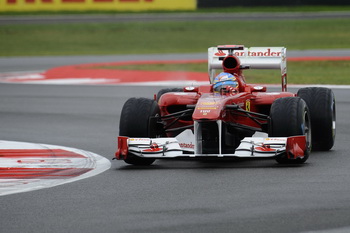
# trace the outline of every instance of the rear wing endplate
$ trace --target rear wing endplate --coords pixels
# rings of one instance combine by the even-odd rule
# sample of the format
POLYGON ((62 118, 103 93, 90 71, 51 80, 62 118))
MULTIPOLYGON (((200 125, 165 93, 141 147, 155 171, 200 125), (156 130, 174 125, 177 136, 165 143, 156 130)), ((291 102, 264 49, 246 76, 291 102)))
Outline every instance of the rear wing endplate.
POLYGON ((210 79, 210 83, 213 83, 217 70, 222 70, 222 61, 224 57, 225 57, 231 52, 240 59, 241 65, 243 67, 248 67, 251 69, 280 69, 281 73, 282 85, 282 91, 286 91, 287 81, 286 49, 285 47, 255 47, 245 48, 244 46, 230 45, 221 46, 213 47, 208 48, 208 71, 210 79))

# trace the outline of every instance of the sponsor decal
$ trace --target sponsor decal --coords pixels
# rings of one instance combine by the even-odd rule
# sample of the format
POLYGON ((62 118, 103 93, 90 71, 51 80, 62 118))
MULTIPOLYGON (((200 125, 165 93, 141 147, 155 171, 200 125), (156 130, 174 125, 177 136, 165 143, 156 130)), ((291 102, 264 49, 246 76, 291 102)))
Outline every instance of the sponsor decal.
POLYGON ((164 150, 161 148, 148 148, 150 149, 145 149, 141 151, 143 152, 159 152, 164 150))
POLYGON ((212 111, 210 110, 200 110, 200 112, 202 115, 206 115, 212 111))
POLYGON ((264 147, 255 147, 256 152, 257 151, 266 152, 271 152, 276 151, 276 150, 266 146, 262 146, 264 147))
POLYGON ((205 107, 201 108, 197 108, 200 110, 208 110, 212 109, 213 110, 217 109, 217 107, 205 107))
POLYGON ((216 53, 215 52, 215 56, 224 56, 228 55, 221 50, 217 50, 219 51, 216 53))
POLYGON ((129 141, 132 142, 147 142, 151 140, 148 138, 129 138, 129 141))
MULTIPOLYGON (((150 3, 156 1, 154 0, 92 0, 92 2, 110 2, 129 3, 135 3, 148 2, 150 3)), ((55 1, 51 0, 24 0, 24 3, 52 3, 55 1)), ((60 3, 83 3, 87 2, 87 0, 61 0, 60 3)), ((7 0, 5 1, 9 4, 15 4, 18 2, 19 4, 19 0, 7 0)))
MULTIPOLYGON (((267 48, 266 50, 260 51, 236 51, 235 50, 234 55, 240 57, 246 56, 257 57, 279 57, 283 54, 281 52, 273 51, 272 52, 271 48, 267 48)), ((219 51, 213 55, 221 57, 224 56, 228 55, 221 50, 217 50, 219 51)))
POLYGON ((286 140, 286 138, 265 138, 266 141, 272 141, 285 142, 286 140))
POLYGON ((196 4, 196 0, 0 0, 0 12, 11 11, 47 11, 70 10, 105 10, 126 11, 133 11, 156 10, 194 10, 197 8, 196 4))
POLYGON ((190 149, 194 149, 194 144, 191 143, 193 142, 189 143, 179 143, 180 147, 183 148, 190 149))
POLYGON ((200 105, 207 105, 205 106, 211 105, 215 105, 215 102, 201 102, 200 105))

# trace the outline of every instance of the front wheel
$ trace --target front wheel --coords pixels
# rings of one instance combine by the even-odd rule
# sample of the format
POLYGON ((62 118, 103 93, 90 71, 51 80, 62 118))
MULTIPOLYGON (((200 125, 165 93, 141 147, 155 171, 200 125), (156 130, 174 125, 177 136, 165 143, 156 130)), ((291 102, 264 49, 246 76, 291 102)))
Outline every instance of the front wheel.
POLYGON ((333 147, 335 141, 336 129, 336 109, 335 98, 333 93, 331 89, 319 87, 309 87, 305 88, 302 88, 298 91, 297 96, 303 99, 307 104, 310 111, 311 119, 311 124, 313 131, 312 142, 312 146, 313 150, 328 151, 333 147))
POLYGON ((280 98, 274 101, 271 107, 270 114, 270 118, 271 120, 269 130, 269 137, 284 137, 305 135, 307 148, 302 159, 290 159, 285 155, 276 158, 276 162, 284 164, 299 164, 303 163, 308 159, 311 148, 311 124, 310 119, 309 110, 304 100, 298 97, 283 97, 285 98, 280 98))
MULTIPOLYGON (((150 120, 150 118, 160 114, 160 111, 157 102, 151 99, 143 98, 129 98, 125 103, 122 110, 120 119, 119 130, 119 136, 136 137, 144 137, 148 138, 157 137, 152 133, 157 126, 155 122, 150 120)), ((128 164, 137 165, 149 165, 153 163, 156 159, 146 158, 141 158, 136 156, 132 154, 128 154, 126 159, 123 160, 128 164)))

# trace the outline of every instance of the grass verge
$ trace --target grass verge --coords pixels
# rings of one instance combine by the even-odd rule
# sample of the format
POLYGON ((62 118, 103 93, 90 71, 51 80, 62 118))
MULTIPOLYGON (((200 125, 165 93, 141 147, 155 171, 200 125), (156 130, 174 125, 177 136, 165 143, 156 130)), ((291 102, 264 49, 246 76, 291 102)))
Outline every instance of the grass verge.
POLYGON ((350 48, 350 19, 321 19, 317 20, 271 20, 255 21, 202 21, 180 22, 108 23, 29 25, 0 25, 0 56, 31 56, 54 55, 90 55, 113 54, 138 54, 161 53, 184 53, 201 52, 206 53, 206 48, 220 44, 243 44, 247 46, 284 46, 290 49, 317 49, 350 48))

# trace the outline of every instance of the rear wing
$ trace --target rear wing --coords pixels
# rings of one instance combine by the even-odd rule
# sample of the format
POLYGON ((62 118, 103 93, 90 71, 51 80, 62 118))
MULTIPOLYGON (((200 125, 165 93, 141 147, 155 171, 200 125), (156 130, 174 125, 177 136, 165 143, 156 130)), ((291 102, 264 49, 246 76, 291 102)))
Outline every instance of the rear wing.
POLYGON ((221 45, 223 46, 212 47, 208 48, 208 71, 210 79, 210 83, 213 83, 217 70, 222 71, 222 60, 230 53, 235 56, 239 58, 242 68, 257 69, 280 69, 281 73, 282 87, 282 91, 286 91, 287 81, 287 75, 286 52, 286 48, 282 47, 254 47, 246 48, 242 45, 221 45))

